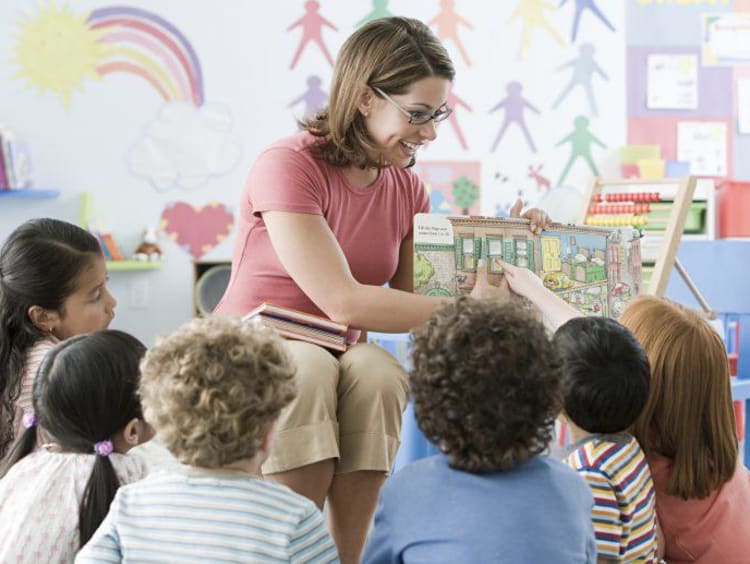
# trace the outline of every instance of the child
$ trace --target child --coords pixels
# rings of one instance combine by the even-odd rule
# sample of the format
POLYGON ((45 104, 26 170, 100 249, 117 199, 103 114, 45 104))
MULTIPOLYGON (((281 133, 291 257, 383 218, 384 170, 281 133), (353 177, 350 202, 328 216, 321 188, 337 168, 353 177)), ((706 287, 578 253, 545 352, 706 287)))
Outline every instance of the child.
POLYGON ((726 351, 723 341, 714 329, 697 313, 665 299, 643 296, 628 304, 620 319, 621 323, 632 330, 647 353, 651 367, 650 397, 634 428, 634 434, 643 446, 654 479, 657 511, 665 542, 665 558, 669 563, 691 562, 731 564, 748 562, 750 555, 750 475, 739 460, 726 351))
POLYGON ((541 323, 515 304, 460 298, 436 311, 423 327, 414 331, 413 370, 409 376, 419 428, 444 453, 406 466, 384 486, 363 563, 418 562, 518 562, 595 563, 596 549, 590 516, 593 502, 589 488, 570 468, 541 454, 551 438, 553 422, 561 401, 560 361, 541 323))
POLYGON ((588 482, 594 496, 593 521, 599 561, 638 561, 653 562, 657 560, 656 518, 654 489, 648 465, 638 442, 627 432, 641 412, 648 397, 650 377, 648 359, 632 333, 614 320, 592 317, 578 317, 570 320, 557 330, 553 340, 562 359, 564 417, 569 427, 573 443, 565 462, 572 467, 588 482))
POLYGON ((13 437, 22 430, 21 422, 23 414, 31 409, 31 392, 37 368, 45 353, 59 341, 74 335, 106 329, 113 318, 116 302, 106 288, 106 268, 97 239, 80 227, 55 219, 35 219, 26 222, 12 232, 0 252, 0 459, 4 455, 13 437))
POLYGON ((119 331, 107 330, 70 338, 51 349, 41 364, 33 389, 33 410, 24 413, 25 431, 17 440, 9 455, 0 484, 0 562, 28 563, 47 562, 71 562, 79 547, 86 542, 102 521, 119 485, 140 479, 146 473, 139 458, 124 455, 130 448, 149 438, 152 432, 143 422, 137 395, 138 364, 146 348, 136 339, 119 331), (35 451, 38 423, 55 442, 35 451))
POLYGON ((146 416, 166 448, 185 465, 163 469, 142 482, 120 489, 102 526, 79 555, 75 562, 135 560, 139 561, 202 562, 226 561, 331 562, 338 558, 320 512, 314 503, 279 484, 258 478, 260 466, 269 451, 273 425, 281 410, 295 397, 294 370, 282 339, 263 327, 229 318, 209 317, 191 321, 169 336, 159 340, 143 361, 140 393, 146 416))

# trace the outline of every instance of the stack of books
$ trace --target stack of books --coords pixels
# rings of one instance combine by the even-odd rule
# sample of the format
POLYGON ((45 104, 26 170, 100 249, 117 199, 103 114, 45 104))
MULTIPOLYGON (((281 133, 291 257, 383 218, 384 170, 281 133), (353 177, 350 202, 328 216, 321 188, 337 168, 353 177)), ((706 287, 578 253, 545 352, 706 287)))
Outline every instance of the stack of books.
POLYGON ((13 132, 9 129, 0 124, 0 190, 19 190, 31 187, 31 168, 29 154, 23 145, 18 142, 13 132))
POLYGON ((256 320, 274 329, 280 336, 290 339, 304 341, 337 351, 346 351, 347 347, 346 339, 348 326, 316 315, 302 312, 289 308, 268 303, 263 303, 244 316, 242 320, 256 320))

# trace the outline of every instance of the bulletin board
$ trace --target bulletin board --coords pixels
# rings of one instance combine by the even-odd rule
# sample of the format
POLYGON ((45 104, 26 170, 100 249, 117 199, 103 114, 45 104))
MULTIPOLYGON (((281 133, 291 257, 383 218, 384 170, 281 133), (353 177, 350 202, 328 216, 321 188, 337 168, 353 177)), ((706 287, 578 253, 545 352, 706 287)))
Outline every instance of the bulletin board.
POLYGON ((688 164, 685 173, 704 177, 750 179, 750 160, 740 157, 750 150, 750 4, 737 0, 696 0, 689 2, 673 0, 627 0, 626 17, 627 116, 627 139, 630 144, 658 145, 662 158, 668 162, 688 164))

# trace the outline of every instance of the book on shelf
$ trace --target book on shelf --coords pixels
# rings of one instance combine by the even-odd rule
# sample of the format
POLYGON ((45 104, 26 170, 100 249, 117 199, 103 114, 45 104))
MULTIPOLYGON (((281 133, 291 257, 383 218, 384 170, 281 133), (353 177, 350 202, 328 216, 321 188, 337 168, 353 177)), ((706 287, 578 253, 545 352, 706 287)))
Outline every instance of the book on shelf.
POLYGON ((265 302, 245 315, 242 320, 254 320, 272 328, 281 336, 286 338, 308 342, 334 350, 344 352, 347 348, 347 325, 335 322, 323 317, 299 311, 289 308, 265 302))

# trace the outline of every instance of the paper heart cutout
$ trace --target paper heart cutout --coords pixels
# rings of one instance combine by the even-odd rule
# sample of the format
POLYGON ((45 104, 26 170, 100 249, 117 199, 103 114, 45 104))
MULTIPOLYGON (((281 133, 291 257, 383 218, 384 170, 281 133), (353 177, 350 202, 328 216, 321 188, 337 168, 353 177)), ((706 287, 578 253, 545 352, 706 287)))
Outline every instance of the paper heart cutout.
POLYGON ((178 202, 169 203, 162 212, 160 224, 165 233, 196 260, 224 241, 233 228, 234 220, 233 214, 225 205, 218 202, 212 202, 204 206, 194 206, 185 202, 178 202))

